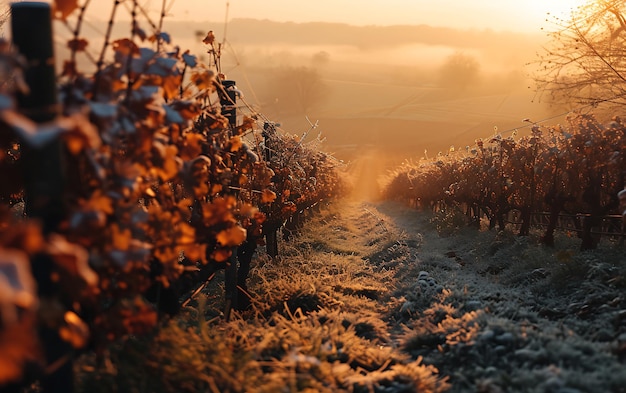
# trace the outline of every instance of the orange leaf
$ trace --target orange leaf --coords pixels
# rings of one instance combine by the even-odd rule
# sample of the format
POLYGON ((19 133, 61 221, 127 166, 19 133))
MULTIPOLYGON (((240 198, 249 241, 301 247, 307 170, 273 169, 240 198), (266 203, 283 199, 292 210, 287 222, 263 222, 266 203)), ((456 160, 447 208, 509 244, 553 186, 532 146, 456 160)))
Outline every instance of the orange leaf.
POLYGON ((85 207, 88 209, 92 209, 97 211, 101 211, 107 214, 112 214, 114 210, 113 207, 111 198, 107 195, 103 194, 101 190, 96 190, 91 196, 85 207))
POLYGON ((69 40, 67 45, 69 49, 74 50, 72 51, 80 52, 85 51, 86 47, 88 46, 88 42, 86 39, 82 38, 75 38, 70 40, 69 40))
POLYGON ((66 146, 71 154, 76 155, 82 151, 84 146, 84 140, 77 135, 69 135, 65 138, 66 146))
POLYGON ((206 262, 206 244, 195 244, 191 246, 186 246, 184 249, 184 253, 186 257, 193 261, 201 261, 204 265, 206 262))
POLYGON ((214 88, 215 76, 212 70, 203 70, 201 71, 192 73, 191 80, 196 85, 199 90, 213 90, 214 88))
POLYGON ((194 242, 196 237, 195 236, 195 229, 190 225, 181 221, 178 225, 178 239, 177 239, 180 244, 189 244, 194 242))
POLYGON ((211 186, 211 195, 215 195, 222 191, 223 187, 221 184, 216 183, 211 186))
POLYGON ((112 238, 112 244, 114 248, 120 250, 125 251, 129 249, 132 238, 130 229, 121 230, 117 224, 111 224, 112 238))
POLYGON ((244 242, 246 238, 247 233, 245 229, 237 225, 219 232, 216 237, 218 243, 224 246, 230 247, 237 246, 244 242))
POLYGON ((178 151, 177 147, 174 145, 169 145, 164 148, 163 157, 163 167, 159 174, 163 181, 169 181, 178 174, 179 170, 179 164, 176 158, 178 151))
POLYGON ((241 206, 240 211, 241 216, 249 218, 254 217, 258 212, 258 208, 248 203, 246 203, 241 206))
MULTIPOLYGON (((48 252, 58 266, 62 268, 71 275, 81 278, 87 285, 92 286, 97 285, 99 279, 97 274, 91 268, 88 263, 89 255, 87 251, 82 247, 76 244, 68 242, 62 235, 52 234, 50 237, 48 248, 48 252)), ((130 239, 130 232, 128 229, 128 235, 130 239)))
POLYGON ((240 150, 243 145, 243 142, 240 136, 233 136, 229 141, 230 147, 230 151, 233 152, 240 150))
POLYGON ((67 311, 64 316, 65 325, 60 328, 59 333, 60 337, 65 341, 71 344, 73 348, 79 349, 83 347, 87 344, 89 337, 89 328, 85 322, 73 312, 67 311))
MULTIPOLYGON (((187 133, 184 137, 185 142, 184 146, 181 150, 181 158, 188 160, 192 160, 199 156, 202 152, 202 143, 204 139, 204 135, 197 133, 187 133)), ((210 166, 210 160, 209 163, 210 166)))
POLYGON ((65 60, 63 64, 62 71, 62 75, 65 76, 72 77, 76 76, 78 72, 76 66, 76 62, 69 60, 65 60))
POLYGON ((203 40, 202 42, 205 44, 209 45, 214 43, 215 39, 215 35, 214 35, 213 31, 209 31, 206 36, 203 40))
POLYGON ((124 38, 113 41, 111 45, 114 51, 127 56, 130 55, 135 55, 140 53, 137 45, 131 40, 127 38, 124 38))
POLYGON ((232 254, 232 251, 228 249, 220 249, 213 251, 211 254, 211 259, 212 259, 217 262, 224 262, 228 260, 232 254))
POLYGON ((162 85, 164 94, 166 99, 170 100, 176 97, 179 93, 182 80, 182 75, 169 75, 162 78, 162 85))
POLYGON ((53 5, 53 17, 58 19, 65 20, 74 10, 78 8, 78 0, 54 0, 53 5))
POLYGON ((263 190, 261 198, 262 203, 271 203, 275 201, 277 197, 276 193, 268 189, 264 189, 266 190, 263 190))

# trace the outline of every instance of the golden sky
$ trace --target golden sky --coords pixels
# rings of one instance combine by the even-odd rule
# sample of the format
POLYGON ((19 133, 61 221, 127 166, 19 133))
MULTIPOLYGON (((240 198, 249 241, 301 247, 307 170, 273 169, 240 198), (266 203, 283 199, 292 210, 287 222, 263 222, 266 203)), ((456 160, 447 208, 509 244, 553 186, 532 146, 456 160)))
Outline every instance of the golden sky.
MULTIPOLYGON (((406 24, 413 25, 426 24, 434 26, 517 31, 522 32, 537 32, 543 27, 549 28, 550 24, 546 22, 547 13, 561 17, 567 17, 572 9, 591 0, 165 0, 169 20, 188 20, 202 22, 221 22, 228 18, 247 18, 266 19, 282 22, 336 22, 357 25, 383 25, 406 24)), ((89 7, 89 13, 92 18, 107 20, 114 0, 91 0, 89 7)), ((138 0, 149 11, 153 19, 157 19, 164 0, 138 0)), ((117 16, 117 20, 128 18, 128 12, 123 8, 129 8, 130 0, 122 0, 125 5, 117 16)), ((11 0, 0 0, 0 4, 7 5, 11 0)), ((81 5, 85 0, 78 0, 81 5)))
MULTIPOLYGON (((545 20, 548 12, 558 16, 568 16, 570 9, 588 1, 582 0, 314 0, 167 0, 171 18, 201 21, 224 21, 228 2, 228 18, 247 17, 280 21, 307 22, 315 21, 338 22, 359 25, 426 24, 440 26, 453 26, 465 28, 522 31, 531 32, 547 26, 545 20)), ((148 0, 152 8, 159 8, 162 0, 148 0)), ((107 1, 98 0, 99 4, 107 1)))

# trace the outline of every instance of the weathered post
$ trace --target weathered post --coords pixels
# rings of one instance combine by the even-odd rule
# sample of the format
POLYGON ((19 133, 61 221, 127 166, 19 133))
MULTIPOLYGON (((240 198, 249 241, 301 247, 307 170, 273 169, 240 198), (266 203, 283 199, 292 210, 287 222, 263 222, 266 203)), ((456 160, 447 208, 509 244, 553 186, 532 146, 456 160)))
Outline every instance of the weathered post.
MULTIPOLYGON (((41 2, 22 2, 11 4, 12 41, 14 46, 26 61, 24 72, 29 91, 17 94, 18 109, 21 113, 38 123, 51 122, 59 113, 56 83, 52 29, 51 8, 49 4, 41 2)), ((65 215, 63 195, 64 185, 62 156, 63 152, 62 142, 58 137, 41 147, 30 146, 28 141, 20 141, 21 157, 24 167, 25 212, 29 217, 41 219, 45 234, 55 231, 65 215)), ((47 370, 40 382, 43 392, 74 392, 73 367, 71 359, 72 347, 60 338, 56 328, 44 326, 39 332, 45 356, 47 370)), ((31 261, 33 272, 37 280, 39 297, 55 297, 55 285, 50 278, 54 263, 49 257, 39 256, 31 261)))
MULTIPOLYGON (((59 113, 53 47, 51 14, 50 5, 42 2, 23 2, 11 4, 12 37, 13 44, 26 61, 25 79, 30 91, 16 95, 19 111, 39 124, 54 119, 59 113)), ((46 233, 57 227, 63 217, 63 193, 62 148, 60 139, 56 139, 39 148, 34 148, 25 143, 21 143, 21 152, 25 165, 25 179, 26 215, 42 219, 46 233)))
POLYGON ((225 271, 225 299, 224 314, 227 322, 230 318, 231 312, 233 307, 236 307, 237 303, 237 281, 238 259, 238 248, 234 247, 230 258, 229 263, 225 271))
POLYGON ((263 128, 262 136, 264 137, 265 155, 265 159, 267 162, 271 161, 272 156, 271 139, 275 135, 276 131, 276 124, 272 122, 265 122, 263 128))
MULTIPOLYGON (((225 271, 225 305, 224 309, 225 319, 229 320, 232 308, 237 305, 237 291, 238 247, 232 248, 232 254, 225 271)), ((234 131, 237 125, 237 109, 236 105, 237 99, 236 81, 232 80, 221 80, 223 91, 219 94, 220 98, 221 112, 229 121, 231 135, 234 135, 234 131)))
POLYGON ((223 80, 221 83, 223 87, 224 91, 220 96, 221 113, 229 120, 229 124, 231 128, 231 132, 236 127, 237 119, 237 93, 238 93, 235 80, 223 80))
MULTIPOLYGON (((272 258, 276 258, 278 255, 278 237, 277 232, 279 228, 264 226, 266 248, 268 255, 272 258)), ((265 152, 265 161, 270 162, 272 158, 272 145, 271 141, 276 133, 276 124, 272 122, 265 122, 263 126, 264 130, 262 134, 264 138, 265 152)))

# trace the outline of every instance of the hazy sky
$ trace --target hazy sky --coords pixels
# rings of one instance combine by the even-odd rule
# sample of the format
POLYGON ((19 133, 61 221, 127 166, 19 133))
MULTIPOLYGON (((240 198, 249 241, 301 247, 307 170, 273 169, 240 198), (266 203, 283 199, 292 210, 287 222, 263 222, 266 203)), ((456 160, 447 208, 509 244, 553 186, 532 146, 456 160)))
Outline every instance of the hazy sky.
MULTIPOLYGON (((526 31, 537 31, 544 26, 547 12, 561 16, 567 16, 571 8, 581 4, 585 0, 314 0, 174 0, 169 11, 173 17, 185 19, 219 21, 224 20, 226 13, 226 4, 229 3, 228 12, 229 18, 249 17, 279 21, 307 22, 316 21, 341 22, 359 25, 425 24, 443 26, 454 26, 484 29, 526 31)), ((152 0, 152 5, 160 4, 160 1, 152 0)))
MULTIPOLYGON (((228 18, 254 18, 285 22, 338 22, 359 25, 427 24, 435 26, 452 26, 467 28, 537 32, 542 27, 550 27, 545 21, 547 12, 557 16, 568 16, 571 9, 590 0, 166 0, 168 12, 171 19, 201 21, 220 22, 225 20, 228 7, 228 18)), ((90 3, 89 9, 91 14, 100 19, 106 19, 113 0, 97 0, 90 3)), ((140 0, 140 4, 150 9, 154 19, 158 18, 159 11, 163 0, 140 0)))

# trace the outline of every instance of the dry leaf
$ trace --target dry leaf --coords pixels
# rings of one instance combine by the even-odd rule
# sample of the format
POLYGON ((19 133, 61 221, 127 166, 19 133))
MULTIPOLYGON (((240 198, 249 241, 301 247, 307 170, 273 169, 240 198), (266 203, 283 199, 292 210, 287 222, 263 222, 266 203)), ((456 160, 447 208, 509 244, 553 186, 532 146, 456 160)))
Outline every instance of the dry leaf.
POLYGON ((219 244, 223 246, 230 247, 238 246, 245 241, 247 233, 245 229, 237 225, 222 231, 217 234, 216 238, 219 244))
POLYGON ((89 337, 89 329, 86 323, 77 315, 73 312, 69 311, 64 314, 64 320, 65 324, 59 330, 60 337, 65 341, 71 344, 73 348, 77 349, 82 348, 87 344, 89 337))
POLYGON ((277 197, 276 193, 268 189, 264 189, 262 193, 261 198, 262 203, 271 203, 275 201, 277 197))
POLYGON ((232 251, 229 249, 220 249, 213 251, 211 255, 211 259, 217 262, 224 262, 228 260, 232 254, 232 251))
POLYGON ((238 151, 243 146, 243 142, 241 137, 239 136, 235 136, 231 138, 230 137, 229 143, 230 147, 230 151, 233 152, 238 151))
POLYGON ((88 45, 88 41, 86 39, 82 38, 75 38, 69 40, 67 45, 70 50, 77 52, 81 52, 85 51, 88 45))
POLYGON ((78 0, 54 0, 52 4, 53 12, 53 17, 58 18, 56 19, 66 20, 68 16, 78 8, 78 0))

